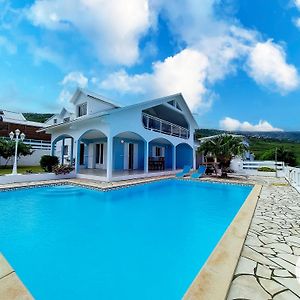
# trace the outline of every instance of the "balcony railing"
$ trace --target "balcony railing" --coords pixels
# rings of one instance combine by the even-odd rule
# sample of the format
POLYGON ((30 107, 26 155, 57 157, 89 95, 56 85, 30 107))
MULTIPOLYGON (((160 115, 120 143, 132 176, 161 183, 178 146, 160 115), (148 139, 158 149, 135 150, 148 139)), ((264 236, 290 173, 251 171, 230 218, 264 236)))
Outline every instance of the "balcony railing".
POLYGON ((150 115, 143 112, 142 117, 143 124, 146 129, 156 131, 165 134, 185 139, 188 139, 190 135, 190 131, 189 130, 185 128, 175 124, 161 119, 150 115))

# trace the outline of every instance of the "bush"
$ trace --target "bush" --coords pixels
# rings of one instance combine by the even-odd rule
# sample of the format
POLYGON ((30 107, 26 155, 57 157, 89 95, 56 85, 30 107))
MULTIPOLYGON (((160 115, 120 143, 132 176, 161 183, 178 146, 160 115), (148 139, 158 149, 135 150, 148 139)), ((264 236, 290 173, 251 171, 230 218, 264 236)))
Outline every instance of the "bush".
POLYGON ((59 175, 64 174, 62 175, 68 174, 75 169, 70 165, 56 165, 53 168, 53 172, 57 175, 59 175))
POLYGON ((54 166, 59 164, 59 160, 57 156, 46 155, 43 155, 40 160, 40 166, 47 172, 52 172, 54 166))
POLYGON ((275 172, 276 170, 272 168, 268 167, 261 167, 257 169, 258 171, 265 172, 275 172))

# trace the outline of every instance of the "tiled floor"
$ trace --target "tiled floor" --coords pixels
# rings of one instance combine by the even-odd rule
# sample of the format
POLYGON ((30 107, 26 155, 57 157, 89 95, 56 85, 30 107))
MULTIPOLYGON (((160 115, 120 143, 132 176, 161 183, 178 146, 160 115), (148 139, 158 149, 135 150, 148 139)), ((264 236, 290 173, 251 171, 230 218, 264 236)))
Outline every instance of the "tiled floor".
POLYGON ((256 181, 263 181, 264 185, 257 206, 242 252, 232 283, 228 296, 228 300, 239 299, 268 300, 266 299, 287 300, 300 299, 300 278, 296 276, 296 263, 300 267, 300 194, 282 180, 276 179, 258 179, 257 177, 256 181))

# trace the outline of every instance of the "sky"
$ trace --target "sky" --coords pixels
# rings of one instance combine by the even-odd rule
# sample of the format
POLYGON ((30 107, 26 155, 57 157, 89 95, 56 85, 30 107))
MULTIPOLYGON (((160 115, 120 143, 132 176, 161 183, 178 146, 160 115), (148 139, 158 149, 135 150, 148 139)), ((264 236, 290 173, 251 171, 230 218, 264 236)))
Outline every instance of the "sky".
POLYGON ((70 108, 69 100, 77 87, 85 88, 125 105, 181 92, 201 128, 217 128, 229 130, 258 131, 300 130, 300 0, 91 0, 54 0, 14 1, 0 0, 0 108, 23 112, 58 112, 63 107, 70 108))

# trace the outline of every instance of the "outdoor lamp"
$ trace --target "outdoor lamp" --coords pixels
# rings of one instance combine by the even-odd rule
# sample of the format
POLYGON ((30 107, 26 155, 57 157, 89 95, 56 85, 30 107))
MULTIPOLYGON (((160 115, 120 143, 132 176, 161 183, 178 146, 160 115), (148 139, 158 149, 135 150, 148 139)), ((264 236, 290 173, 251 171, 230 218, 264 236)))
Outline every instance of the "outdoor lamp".
POLYGON ((20 136, 21 140, 22 142, 25 138, 25 134, 23 133, 22 132, 20 136))
POLYGON ((18 137, 20 134, 20 130, 18 129, 15 130, 16 137, 18 137))
POLYGON ((11 130, 11 132, 9 134, 10 139, 13 140, 14 134, 11 130))

